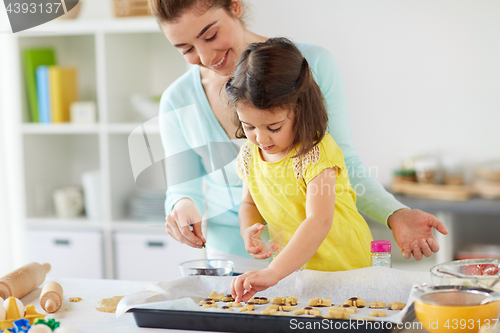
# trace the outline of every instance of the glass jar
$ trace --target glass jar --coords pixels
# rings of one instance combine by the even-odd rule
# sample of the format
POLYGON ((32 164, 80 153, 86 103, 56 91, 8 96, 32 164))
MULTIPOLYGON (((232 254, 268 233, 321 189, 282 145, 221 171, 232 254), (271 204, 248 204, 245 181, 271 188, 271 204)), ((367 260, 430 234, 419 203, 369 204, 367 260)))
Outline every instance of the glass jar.
POLYGON ((372 266, 386 267, 391 268, 392 266, 391 253, 391 242, 384 240, 377 241, 371 241, 371 252, 372 266))

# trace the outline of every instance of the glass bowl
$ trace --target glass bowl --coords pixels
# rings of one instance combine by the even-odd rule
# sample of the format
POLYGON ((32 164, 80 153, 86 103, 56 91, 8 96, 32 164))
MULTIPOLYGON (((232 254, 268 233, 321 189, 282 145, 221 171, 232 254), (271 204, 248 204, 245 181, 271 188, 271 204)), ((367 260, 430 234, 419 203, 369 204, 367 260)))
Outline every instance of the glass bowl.
POLYGON ((182 276, 184 277, 189 276, 198 276, 202 275, 209 276, 232 276, 234 268, 234 264, 231 260, 215 259, 201 259, 197 260, 186 261, 179 264, 179 268, 182 276))
POLYGON ((493 324, 498 317, 500 309, 500 302, 493 301, 483 304, 480 303, 488 298, 499 298, 500 294, 488 289, 462 286, 437 286, 421 288, 417 294, 414 305, 417 318, 428 332, 437 333, 463 332, 474 333, 478 333, 481 327, 488 327, 489 323, 493 324))
POLYGON ((500 277, 499 270, 500 259, 490 258, 483 259, 471 259, 459 260, 443 263, 436 265, 431 268, 431 283, 435 286, 449 285, 478 287, 491 289, 500 292, 500 282, 496 283, 500 277))

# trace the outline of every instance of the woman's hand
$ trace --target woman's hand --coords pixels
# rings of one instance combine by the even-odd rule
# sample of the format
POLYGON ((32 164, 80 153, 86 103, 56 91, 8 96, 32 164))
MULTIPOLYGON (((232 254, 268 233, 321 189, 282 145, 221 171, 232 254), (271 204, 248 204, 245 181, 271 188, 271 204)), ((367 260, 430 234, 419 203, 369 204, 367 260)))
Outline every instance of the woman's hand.
POLYGON ((280 276, 274 271, 270 268, 265 269, 260 271, 250 271, 236 277, 232 280, 231 285, 231 295, 235 298, 235 302, 246 302, 252 298, 256 293, 267 289, 277 284, 280 280, 280 276))
POLYGON ((254 240, 258 237, 259 233, 266 227, 260 223, 256 223, 249 227, 243 231, 242 236, 244 240, 246 251, 256 259, 265 259, 271 257, 271 252, 263 252, 263 248, 262 245, 256 244, 254 240))
POLYGON ((175 205, 170 215, 166 216, 166 232, 179 242, 183 243, 195 248, 202 248, 206 241, 202 233, 202 219, 193 201, 187 198, 185 198, 178 201, 175 205))
POLYGON ((388 220, 388 224, 392 229, 394 238, 400 250, 405 258, 408 259, 413 255, 416 260, 422 260, 422 255, 429 257, 434 252, 438 252, 439 246, 432 232, 433 227, 439 232, 446 235, 448 232, 444 224, 432 215, 417 209, 402 209, 393 213, 388 220))

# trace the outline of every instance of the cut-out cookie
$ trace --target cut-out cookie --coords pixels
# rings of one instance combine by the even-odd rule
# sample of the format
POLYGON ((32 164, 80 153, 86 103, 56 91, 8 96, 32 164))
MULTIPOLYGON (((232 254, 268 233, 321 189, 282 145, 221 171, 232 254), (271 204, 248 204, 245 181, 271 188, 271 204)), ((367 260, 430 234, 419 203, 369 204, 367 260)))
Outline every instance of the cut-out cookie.
POLYGON ((283 304, 274 304, 267 307, 267 310, 271 310, 273 309, 277 311, 282 311, 289 312, 294 310, 292 306, 287 305, 283 304))
POLYGON ((266 304, 270 302, 271 301, 267 298, 265 297, 253 297, 247 302, 251 303, 249 302, 256 304, 266 304))
POLYGON ((295 315, 304 315, 302 314, 309 315, 320 316, 321 312, 317 309, 313 309, 312 307, 304 307, 306 308, 296 310, 292 313, 295 315))
POLYGON ((285 297, 275 297, 273 300, 273 304, 283 304, 290 305, 292 306, 297 305, 298 299, 297 297, 291 297, 287 296, 285 297))
POLYGON ((357 312, 357 307, 351 305, 345 304, 341 306, 335 306, 329 309, 329 310, 344 311, 353 314, 357 312))
POLYGON ((218 302, 222 300, 225 296, 223 293, 218 293, 214 291, 206 298, 209 298, 216 302, 218 302))
POLYGON ((366 301, 357 297, 353 297, 346 300, 345 300, 344 304, 345 304, 357 307, 358 308, 362 308, 366 307, 366 301))
POLYGON ((240 303, 234 302, 230 302, 226 303, 226 306, 231 307, 241 307, 243 306, 242 303, 238 302, 240 303))
POLYGON ((403 309, 406 305, 406 303, 397 302, 393 302, 388 304, 390 309, 393 310, 399 310, 403 309))
POLYGON ((369 314, 370 316, 375 317, 385 317, 387 316, 385 312, 384 311, 376 310, 374 311, 370 311, 369 314))
POLYGON ((386 308, 386 304, 383 302, 371 302, 370 304, 370 308, 377 309, 379 309, 386 308))
POLYGON ((332 308, 330 309, 329 309, 327 318, 332 319, 349 319, 350 317, 350 313, 343 311, 336 310, 332 308))
POLYGON ((327 298, 314 298, 309 301, 307 305, 307 306, 322 307, 330 307, 331 305, 331 298, 329 297, 327 298))

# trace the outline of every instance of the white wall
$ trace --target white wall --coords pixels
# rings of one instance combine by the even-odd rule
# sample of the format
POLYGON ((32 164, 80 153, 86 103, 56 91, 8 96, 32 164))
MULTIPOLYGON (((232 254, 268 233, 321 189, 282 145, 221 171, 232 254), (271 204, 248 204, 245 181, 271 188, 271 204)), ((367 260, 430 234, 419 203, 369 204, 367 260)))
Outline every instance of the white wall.
MULTIPOLYGON (((7 204, 7 200, 8 194, 6 177, 7 173, 7 162, 4 156, 6 156, 5 149, 6 151, 7 140, 5 128, 4 124, 6 124, 5 118, 8 108, 3 101, 5 101, 4 94, 6 91, 5 86, 10 83, 3 80, 3 76, 0 73, 0 277, 4 275, 13 269, 13 256, 11 256, 12 247, 11 246, 11 231, 9 221, 9 208, 7 204)), ((5 38, 7 31, 11 31, 5 11, 0 10, 0 38, 5 38)), ((6 64, 0 51, 0 72, 4 73, 6 64)))
POLYGON ((250 11, 247 22, 250 30, 268 37, 279 35, 324 46, 332 52, 339 64, 344 78, 355 145, 366 166, 378 166, 380 181, 386 185, 390 183, 392 171, 404 156, 422 153, 443 153, 465 158, 466 163, 473 164, 500 156, 500 0, 309 0, 246 0, 250 11))

